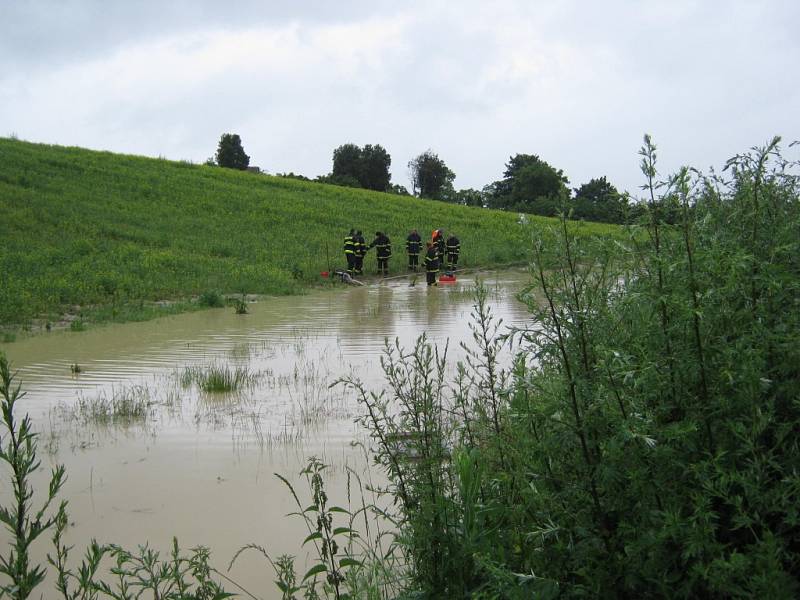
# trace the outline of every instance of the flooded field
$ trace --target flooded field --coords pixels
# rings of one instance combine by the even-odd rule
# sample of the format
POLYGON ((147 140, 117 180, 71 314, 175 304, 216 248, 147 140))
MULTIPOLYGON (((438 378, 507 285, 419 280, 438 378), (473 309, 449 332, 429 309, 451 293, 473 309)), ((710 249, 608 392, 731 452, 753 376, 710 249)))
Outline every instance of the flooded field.
MULTIPOLYGON (((332 466, 327 472, 330 497, 346 506, 348 469, 366 479, 380 479, 381 473, 370 473, 363 449, 352 442, 368 442, 353 420, 359 410, 354 398, 341 387, 328 387, 339 377, 353 374, 376 390, 383 385, 379 359, 386 337, 408 346, 423 332, 442 347, 449 340, 451 364, 463 355, 458 342, 468 342, 473 280, 466 277, 457 284, 431 289, 399 279, 365 287, 318 291, 305 296, 269 299, 249 305, 249 314, 237 315, 228 307, 146 322, 109 326, 81 333, 51 333, 3 347, 28 395, 22 403, 35 422, 43 465, 64 463, 69 477, 63 495, 69 500, 70 538, 76 559, 91 538, 132 548, 145 542, 165 550, 175 535, 185 549, 200 544, 211 547, 214 566, 224 572, 237 548, 252 542, 262 545, 274 556, 285 553, 303 556, 300 545, 307 532, 299 521, 283 517, 294 509, 290 492, 272 473, 284 474, 302 494, 308 492, 298 474, 312 454, 332 466)), ((525 307, 513 297, 528 276, 521 271, 484 274, 494 313, 508 324, 523 324, 529 319, 525 307)), ((275 597, 272 569, 261 558, 244 556, 228 575, 261 598, 275 597)), ((43 542, 35 554, 41 558, 50 548, 43 542)))

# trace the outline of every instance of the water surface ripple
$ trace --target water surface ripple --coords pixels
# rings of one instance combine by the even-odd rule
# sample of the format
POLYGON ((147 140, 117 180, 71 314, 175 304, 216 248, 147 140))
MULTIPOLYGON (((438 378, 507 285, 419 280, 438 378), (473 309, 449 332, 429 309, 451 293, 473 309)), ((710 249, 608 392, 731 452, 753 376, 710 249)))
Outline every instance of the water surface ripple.
MULTIPOLYGON (((333 465, 329 473, 331 497, 346 497, 344 467, 355 468, 366 477, 381 477, 369 472, 361 450, 350 445, 354 439, 367 440, 354 422, 359 406, 342 388, 328 388, 336 378, 352 373, 373 388, 381 388, 380 356, 386 338, 410 346, 423 331, 437 345, 448 343, 452 362, 464 355, 458 344, 470 341, 471 279, 429 290, 423 282, 411 287, 406 280, 392 280, 360 288, 315 291, 300 297, 271 298, 249 305, 249 315, 236 315, 231 307, 162 318, 151 322, 105 326, 83 332, 54 332, 4 346, 26 394, 23 404, 41 435, 39 443, 45 462, 66 464, 69 479, 64 492, 70 501, 70 541, 82 549, 91 537, 131 547, 146 542, 166 548, 175 534, 187 546, 201 543, 210 546, 223 565, 243 543, 266 543, 274 556, 286 552, 297 555, 304 534, 300 524, 282 517, 292 510, 291 497, 271 473, 280 472, 295 480, 307 457, 314 453, 333 465), (205 394, 188 375, 215 366, 244 372, 248 379, 235 394, 205 394), (99 420, 89 414, 105 402, 143 400, 148 407, 144 418, 99 420)), ((524 272, 485 273, 493 312, 507 324, 524 325, 530 320, 526 308, 513 297, 527 277, 524 272)), ((272 597, 271 572, 261 562, 245 560, 233 575, 263 597, 272 597)))

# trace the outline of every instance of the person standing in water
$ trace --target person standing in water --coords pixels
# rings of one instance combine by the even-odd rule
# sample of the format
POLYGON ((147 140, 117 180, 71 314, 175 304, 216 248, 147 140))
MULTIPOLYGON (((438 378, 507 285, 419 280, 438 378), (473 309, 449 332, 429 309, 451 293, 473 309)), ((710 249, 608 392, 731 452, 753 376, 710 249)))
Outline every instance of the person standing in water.
POLYGON ((370 244, 369 248, 375 247, 377 255, 377 264, 378 274, 383 274, 384 276, 388 276, 388 261, 391 256, 391 246, 390 239, 382 232, 378 231, 375 238, 370 244))
POLYGON ((438 251, 432 242, 427 242, 427 250, 425 258, 425 264, 427 283, 428 286, 437 285, 436 279, 439 269, 439 264, 438 251))
POLYGON ((351 276, 354 274, 355 264, 355 247, 354 236, 355 230, 351 228, 348 235, 345 236, 343 248, 347 264, 347 271, 351 276))
POLYGON ((366 243, 361 231, 357 230, 354 236, 354 238, 355 274, 359 275, 363 274, 363 260, 367 250, 366 243))
POLYGON ((409 270, 417 271, 420 251, 421 247, 421 238, 416 229, 413 229, 407 238, 406 243, 406 248, 408 256, 408 266, 409 270))
POLYGON ((432 238, 432 242, 436 248, 439 261, 439 266, 443 267, 445 263, 445 243, 444 230, 438 229, 433 232, 432 238))
POLYGON ((456 270, 460 251, 460 240, 454 235, 452 233, 446 242, 447 266, 448 271, 453 272, 456 270))

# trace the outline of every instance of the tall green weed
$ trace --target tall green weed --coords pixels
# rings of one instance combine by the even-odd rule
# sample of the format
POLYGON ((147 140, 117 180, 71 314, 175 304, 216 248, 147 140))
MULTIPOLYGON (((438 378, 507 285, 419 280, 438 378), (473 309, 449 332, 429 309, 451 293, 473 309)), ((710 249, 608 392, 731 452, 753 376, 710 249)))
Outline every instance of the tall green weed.
POLYGON ((656 169, 656 148, 647 136, 641 152, 646 194, 643 219, 629 228, 626 241, 584 237, 563 215, 559 223, 533 239, 532 283, 519 296, 530 307, 531 324, 500 335, 479 285, 473 318, 474 338, 451 386, 433 376, 446 370, 443 361, 422 337, 412 352, 387 347, 384 363, 387 391, 376 395, 352 380, 375 442, 375 461, 385 469, 398 504, 401 537, 414 566, 416 588, 426 597, 622 597, 795 598, 800 592, 800 348, 800 207, 796 164, 781 157, 777 140, 730 160, 722 175, 705 176, 687 168, 662 181, 656 169), (494 359, 502 343, 514 344, 516 358, 506 370, 494 359), (392 445, 400 434, 403 446, 392 445))

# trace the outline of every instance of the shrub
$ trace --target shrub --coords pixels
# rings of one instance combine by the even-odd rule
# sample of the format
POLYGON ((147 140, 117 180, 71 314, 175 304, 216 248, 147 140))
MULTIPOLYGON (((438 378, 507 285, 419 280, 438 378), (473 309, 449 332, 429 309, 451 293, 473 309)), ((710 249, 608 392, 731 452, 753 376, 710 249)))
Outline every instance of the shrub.
POLYGON ((198 299, 198 305, 214 308, 223 307, 225 303, 223 296, 218 291, 212 290, 203 292, 198 299))
POLYGON ((630 228, 627 244, 609 243, 583 236, 565 218, 534 242, 533 282, 521 295, 532 313, 531 325, 498 337, 480 290, 475 302, 474 342, 451 387, 442 383, 443 358, 421 338, 412 353, 390 346, 382 362, 387 384, 384 394, 369 393, 357 380, 347 380, 363 405, 363 420, 372 433, 376 462, 385 469, 399 510, 400 535, 412 559, 416 586, 426 597, 526 598, 531 597, 734 597, 795 598, 800 592, 800 508, 797 501, 800 482, 800 250, 797 164, 780 158, 777 140, 727 163, 728 179, 701 176, 685 168, 663 183, 657 180, 654 146, 647 137, 641 152, 648 193, 642 222, 630 228), (509 371, 498 368, 495 352, 504 341, 514 342, 516 356, 509 371))

